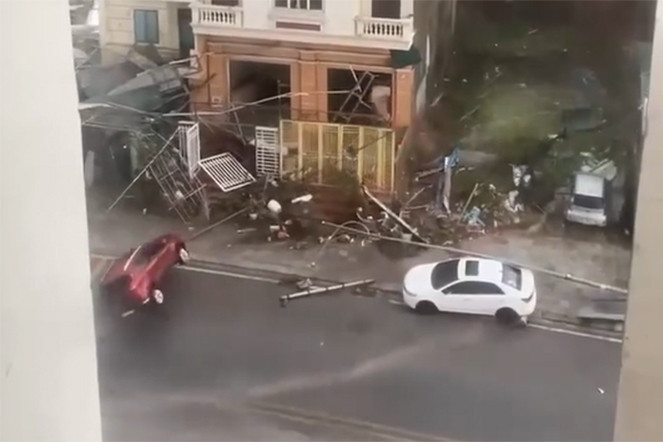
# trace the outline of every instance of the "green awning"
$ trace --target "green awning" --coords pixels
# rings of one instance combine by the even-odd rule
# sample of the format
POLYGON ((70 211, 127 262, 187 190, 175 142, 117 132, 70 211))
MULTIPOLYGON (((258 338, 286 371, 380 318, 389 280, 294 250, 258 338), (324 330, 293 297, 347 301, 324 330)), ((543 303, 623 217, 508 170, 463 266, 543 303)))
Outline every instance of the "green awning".
POLYGON ((390 50, 391 58, 391 66, 396 69, 404 68, 404 67, 416 65, 422 61, 422 57, 418 49, 412 44, 409 49, 404 51, 402 50, 390 50))

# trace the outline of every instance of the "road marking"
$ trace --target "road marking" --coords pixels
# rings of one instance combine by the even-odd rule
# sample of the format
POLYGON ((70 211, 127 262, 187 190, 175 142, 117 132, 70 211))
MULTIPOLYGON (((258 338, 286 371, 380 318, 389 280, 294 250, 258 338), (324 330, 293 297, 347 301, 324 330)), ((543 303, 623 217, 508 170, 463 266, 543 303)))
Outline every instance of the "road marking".
POLYGON ((583 337, 598 340, 614 343, 622 343, 624 339, 605 336, 597 335, 565 329, 559 328, 555 328, 542 325, 529 323, 528 327, 542 330, 557 333, 570 335, 579 337, 583 337))
MULTIPOLYGON (((201 273, 231 277, 240 279, 251 280, 269 283, 277 284, 281 282, 281 281, 277 279, 250 275, 226 271, 214 269, 210 269, 186 265, 184 266, 175 267, 175 269, 183 270, 201 273)), ((94 258, 98 258, 114 260, 116 258, 106 255, 91 254, 90 256, 94 258)))
POLYGON ((282 282, 276 279, 249 275, 225 271, 212 269, 207 269, 198 267, 184 266, 181 267, 176 267, 176 269, 209 274, 215 275, 226 276, 241 279, 257 281, 271 283, 276 284, 282 282))
POLYGON ((100 271, 105 262, 105 260, 100 258, 93 258, 91 261, 90 265, 91 269, 91 274, 92 278, 95 278, 100 271))
POLYGON ((389 299, 388 301, 390 304, 397 305, 404 305, 406 304, 402 301, 397 300, 393 299, 389 299))
POLYGON ((101 254, 92 253, 91 252, 90 257, 94 259, 113 260, 117 259, 118 258, 114 256, 101 254))
POLYGON ((106 273, 110 269, 111 261, 107 259, 98 257, 93 257, 91 261, 91 281, 94 282, 102 278, 106 273))
POLYGON ((361 435, 368 440, 378 440, 401 441, 403 438, 364 429, 359 429, 354 426, 337 423, 322 421, 307 417, 303 417, 276 410, 264 409, 256 407, 239 407, 234 410, 250 413, 258 413, 273 416, 290 421, 304 424, 312 427, 321 426, 334 429, 341 429, 355 434, 356 435, 361 435))
POLYGON ((343 417, 334 416, 326 413, 316 412, 295 407, 276 404, 268 402, 252 402, 245 408, 255 412, 272 413, 287 418, 294 418, 300 420, 307 420, 311 422, 328 426, 343 427, 357 432, 358 431, 375 436, 390 440, 405 440, 422 441, 426 440, 435 441, 451 441, 451 439, 389 426, 375 423, 369 421, 343 417))

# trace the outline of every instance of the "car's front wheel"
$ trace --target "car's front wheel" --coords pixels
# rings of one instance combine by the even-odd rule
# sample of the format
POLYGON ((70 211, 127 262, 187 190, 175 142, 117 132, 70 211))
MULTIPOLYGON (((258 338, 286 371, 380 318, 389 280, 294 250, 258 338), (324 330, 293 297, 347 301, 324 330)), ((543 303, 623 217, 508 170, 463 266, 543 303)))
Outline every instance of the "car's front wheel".
POLYGON ((439 311, 435 305, 435 304, 430 301, 421 301, 416 304, 415 310, 417 313, 424 314, 431 314, 438 313, 439 311))
POLYGON ((181 247, 179 251, 179 260, 180 264, 186 264, 190 259, 190 255, 188 251, 185 247, 181 247))
POLYGON ((152 297, 156 304, 163 304, 164 300, 164 295, 162 291, 158 289, 154 289, 152 293, 152 297))

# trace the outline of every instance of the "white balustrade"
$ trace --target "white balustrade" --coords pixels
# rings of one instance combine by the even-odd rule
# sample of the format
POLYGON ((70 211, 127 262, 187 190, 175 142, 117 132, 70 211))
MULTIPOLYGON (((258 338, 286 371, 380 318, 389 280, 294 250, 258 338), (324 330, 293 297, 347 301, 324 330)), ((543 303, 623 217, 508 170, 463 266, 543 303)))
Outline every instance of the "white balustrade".
POLYGON ((193 16, 193 25, 228 27, 243 27, 243 16, 241 8, 210 5, 196 3, 192 4, 193 16))
POLYGON ((356 21, 357 25, 357 35, 363 37, 394 40, 409 40, 411 37, 411 20, 407 19, 390 19, 367 17, 357 17, 356 21))

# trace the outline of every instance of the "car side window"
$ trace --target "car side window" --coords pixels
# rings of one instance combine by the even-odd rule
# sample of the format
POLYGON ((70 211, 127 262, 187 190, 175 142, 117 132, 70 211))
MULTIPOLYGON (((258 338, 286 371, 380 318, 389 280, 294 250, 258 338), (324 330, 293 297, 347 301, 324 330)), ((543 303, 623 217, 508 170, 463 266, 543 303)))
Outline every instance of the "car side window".
POLYGON ((500 295, 504 294, 503 290, 495 284, 488 282, 475 282, 476 288, 475 294, 484 295, 500 295))
POLYGON ((443 292, 445 294, 475 294, 476 289, 475 287, 475 283, 467 281, 465 282, 459 282, 452 285, 444 289, 443 292))
POLYGON ((477 281, 465 281, 463 282, 459 282, 448 287, 443 290, 444 295, 445 294, 480 295, 495 295, 504 294, 504 292, 496 285, 492 283, 477 281))
POLYGON ((135 262, 138 263, 146 263, 159 253, 163 248, 163 243, 160 241, 154 241, 142 245, 136 257, 135 262))

